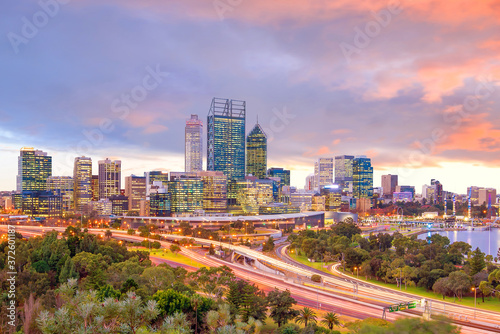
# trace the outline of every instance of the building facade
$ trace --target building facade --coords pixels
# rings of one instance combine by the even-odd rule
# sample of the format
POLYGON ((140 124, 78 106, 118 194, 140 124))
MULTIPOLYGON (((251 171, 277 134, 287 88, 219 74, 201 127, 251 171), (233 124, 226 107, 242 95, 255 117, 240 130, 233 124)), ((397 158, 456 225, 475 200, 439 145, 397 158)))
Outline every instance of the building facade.
POLYGON ((269 168, 267 172, 268 177, 279 177, 280 179, 280 187, 286 186, 290 186, 290 174, 291 176, 290 170, 286 170, 283 168, 269 168))
POLYGON ((99 193, 100 199, 109 198, 116 195, 120 195, 121 183, 121 160, 114 160, 106 159, 98 162, 99 193))
POLYGON ((168 191, 171 196, 171 209, 172 213, 193 213, 196 211, 203 209, 203 182, 198 178, 184 177, 180 177, 175 180, 168 183, 168 191))
POLYGON ((186 121, 185 134, 185 172, 197 172, 203 170, 202 163, 203 165, 203 144, 202 140, 203 136, 203 123, 198 117, 198 115, 191 115, 190 119, 186 121))
POLYGON ((315 166, 316 188, 319 191, 325 187, 333 184, 334 180, 334 158, 320 158, 315 166))
POLYGON ((373 196, 373 168, 371 164, 371 160, 365 156, 361 156, 353 159, 353 197, 357 199, 369 198, 370 200, 373 196))
POLYGON ((141 200, 146 198, 146 177, 132 175, 125 178, 125 194, 128 198, 128 203, 129 211, 133 211, 140 212, 140 204, 141 200))
POLYGON ((207 120, 207 143, 207 171, 221 171, 230 179, 243 179, 245 175, 245 133, 246 105, 245 101, 213 98, 207 120))
POLYGON ((74 201, 75 211, 80 212, 85 211, 92 200, 92 161, 90 157, 76 157, 74 163, 73 177, 74 181, 74 201))
POLYGON ((344 194, 349 194, 353 192, 353 161, 355 157, 350 155, 335 156, 335 178, 334 182, 339 185, 341 189, 344 194))
POLYGON ((52 157, 45 152, 27 147, 22 147, 18 159, 17 191, 21 192, 24 191, 45 191, 47 178, 52 175, 52 157))
POLYGON ((246 141, 246 150, 247 154, 246 161, 246 175, 251 175, 263 180, 266 176, 267 170, 267 137, 260 125, 257 123, 250 133, 248 135, 246 141))
POLYGON ((398 175, 393 175, 390 174, 386 175, 382 175, 381 178, 381 182, 383 191, 382 195, 387 196, 392 196, 392 195, 396 190, 396 188, 398 184, 398 175))
POLYGON ((47 179, 46 190, 51 191, 53 194, 61 196, 61 210, 63 214, 67 213, 74 210, 74 181, 72 177, 66 176, 51 176, 47 179))

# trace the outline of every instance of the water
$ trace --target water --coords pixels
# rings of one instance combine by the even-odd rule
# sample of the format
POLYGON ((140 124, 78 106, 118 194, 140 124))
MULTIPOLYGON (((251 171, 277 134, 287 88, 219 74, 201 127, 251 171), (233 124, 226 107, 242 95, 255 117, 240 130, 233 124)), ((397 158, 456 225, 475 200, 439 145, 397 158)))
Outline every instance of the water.
POLYGON ((467 243, 471 245, 474 251, 478 246, 486 255, 490 254, 495 258, 500 247, 500 228, 494 228, 490 231, 482 231, 477 229, 473 230, 469 228, 468 230, 462 231, 452 231, 430 232, 424 234, 420 234, 417 239, 426 239, 426 237, 430 236, 434 233, 440 234, 441 236, 445 236, 449 238, 450 244, 456 241, 462 241, 467 243))

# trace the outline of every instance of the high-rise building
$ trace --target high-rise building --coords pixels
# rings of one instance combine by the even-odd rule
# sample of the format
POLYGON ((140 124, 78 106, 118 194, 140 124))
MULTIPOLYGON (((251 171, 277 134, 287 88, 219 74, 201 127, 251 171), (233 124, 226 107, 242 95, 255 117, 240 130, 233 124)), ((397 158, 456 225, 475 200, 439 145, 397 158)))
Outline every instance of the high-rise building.
POLYGON ((334 162, 333 158, 320 158, 315 166, 316 174, 315 176, 317 181, 316 180, 317 186, 317 190, 322 190, 325 186, 332 185, 334 180, 334 162))
POLYGON ((353 197, 358 199, 367 198, 371 199, 373 196, 373 168, 371 164, 371 160, 365 156, 361 156, 353 159, 353 197))
POLYGON ((107 159, 98 161, 99 192, 100 199, 107 198, 112 197, 110 196, 120 195, 121 183, 121 160, 114 160, 107 159))
POLYGON ((315 175, 313 174, 311 174, 306 177, 306 181, 305 188, 303 188, 307 191, 313 191, 315 188, 315 175))
POLYGON ((149 172, 145 172, 144 175, 146 179, 147 195, 151 194, 154 190, 155 189, 162 188, 166 188, 169 180, 169 176, 167 172, 157 171, 151 171, 149 172))
POLYGON ((76 157, 74 164, 73 176, 74 182, 74 204, 76 212, 81 212, 86 211, 88 206, 92 200, 92 161, 90 157, 76 157))
POLYGON ((259 206, 267 205, 274 202, 273 185, 274 181, 266 179, 257 179, 253 177, 248 177, 244 180, 236 181, 237 197, 237 204, 242 207, 243 212, 246 214, 259 214, 259 206))
POLYGON ((185 177, 181 177, 168 183, 168 191, 171 196, 171 209, 172 213, 193 213, 198 210, 202 210, 203 206, 203 182, 199 178, 185 177))
POLYGON ((267 173, 268 177, 279 177, 280 179, 280 187, 286 186, 290 186, 290 170, 286 170, 282 168, 273 168, 275 167, 268 169, 267 173))
POLYGON ((246 161, 246 175, 251 175, 256 177, 259 179, 263 179, 266 177, 267 167, 267 137, 263 130, 261 126, 257 123, 250 133, 248 135, 246 141, 246 150, 247 154, 246 161))
POLYGON ((496 204, 496 193, 497 195, 496 189, 492 188, 480 188, 478 192, 478 204, 481 205, 485 204, 488 208, 489 204, 494 205, 496 204))
POLYGON ((227 210, 227 177, 221 172, 208 171, 204 172, 198 172, 197 175, 203 182, 203 210, 207 213, 225 213, 227 210))
POLYGON ((335 156, 335 184, 338 184, 341 189, 343 193, 353 193, 353 162, 354 156, 346 155, 340 156, 335 156))
POLYGON ((109 201, 111 202, 112 210, 112 214, 115 215, 120 216, 125 215, 129 211, 128 206, 128 197, 123 195, 117 195, 109 197, 109 201))
POLYGON ((230 179, 243 179, 245 175, 245 131, 246 105, 245 101, 231 100, 227 99, 213 98, 207 120, 207 126, 208 130, 207 137, 208 141, 207 150, 207 170, 212 171, 221 171, 230 179))
POLYGON ((47 180, 46 190, 50 191, 56 195, 61 196, 61 205, 62 213, 66 213, 74 209, 74 181, 72 177, 66 176, 50 176, 47 180))
POLYGON ((443 185, 438 180, 434 179, 431 180, 431 185, 434 189, 434 193, 435 195, 434 199, 434 203, 440 204, 444 203, 443 189, 443 185))
POLYGON ((99 176, 97 175, 92 175, 91 184, 92 197, 92 201, 98 201, 99 199, 99 176))
POLYGON ((58 217, 62 215, 61 209, 62 201, 62 197, 50 191, 23 191, 21 197, 22 195, 22 208, 23 214, 31 217, 50 218, 58 217))
POLYGON ((186 121, 185 134, 185 172, 196 172, 204 170, 202 166, 203 160, 203 146, 202 142, 203 130, 203 122, 198 119, 198 115, 191 115, 190 119, 186 121))
POLYGON ((172 212, 170 207, 171 203, 170 194, 166 192, 161 192, 157 193, 154 193, 149 196, 149 211, 152 217, 166 217, 170 216, 171 212, 172 212))
POLYGON ((132 175, 125 178, 125 194, 128 198, 128 205, 129 211, 134 211, 138 212, 140 210, 140 206, 141 200, 146 198, 146 177, 132 175))
POLYGON ((398 175, 393 175, 389 174, 387 175, 382 175, 381 180, 381 182, 383 190, 383 195, 392 196, 392 194, 396 191, 396 187, 398 184, 398 175))
POLYGON ((45 191, 47 178, 52 175, 52 157, 47 155, 47 153, 40 150, 36 150, 33 148, 23 147, 20 151, 20 155, 18 158, 18 165, 17 188, 18 192, 27 191, 45 191))

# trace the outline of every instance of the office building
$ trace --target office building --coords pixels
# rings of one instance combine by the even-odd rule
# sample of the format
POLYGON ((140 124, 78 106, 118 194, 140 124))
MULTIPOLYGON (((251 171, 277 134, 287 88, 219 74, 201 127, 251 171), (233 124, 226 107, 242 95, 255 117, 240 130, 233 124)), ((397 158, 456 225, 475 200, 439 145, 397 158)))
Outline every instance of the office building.
POLYGON ((146 198, 146 177, 132 175, 125 178, 125 194, 128 198, 128 203, 129 211, 133 211, 140 212, 140 204, 141 200, 146 198))
POLYGON ((390 174, 386 175, 382 175, 381 178, 381 182, 383 191, 382 195, 387 196, 392 196, 392 194, 396 191, 396 187, 398 184, 398 175, 393 175, 390 174))
POLYGON ((338 184, 344 194, 351 194, 353 191, 353 164, 354 156, 347 155, 335 156, 335 184, 338 184))
POLYGON ((35 150, 34 148, 22 147, 18 159, 17 191, 21 192, 26 191, 45 191, 47 178, 52 175, 52 157, 47 155, 47 153, 40 150, 35 150))
POLYGON ((91 211, 95 214, 99 216, 108 216, 112 215, 112 203, 109 198, 103 198, 98 201, 91 201, 90 203, 91 211))
POLYGON ((257 123, 250 133, 248 135, 246 141, 246 150, 247 154, 246 161, 246 175, 251 175, 256 177, 259 179, 263 179, 266 177, 267 169, 267 137, 260 125, 257 123))
POLYGON ((171 194, 166 192, 156 192, 158 193, 153 193, 149 195, 150 201, 150 215, 156 217, 167 217, 171 215, 171 194))
POLYGON ((322 189, 327 186, 332 185, 334 180, 334 158, 319 158, 315 166, 316 190, 320 191, 322 189))
POLYGON ((435 191, 435 201, 434 203, 440 204, 444 203, 443 185, 438 180, 432 179, 431 182, 431 186, 434 187, 435 191))
POLYGON ((467 188, 467 198, 471 197, 471 203, 475 205, 479 204, 483 204, 481 203, 479 203, 479 190, 482 189, 481 187, 473 186, 467 188))
POLYGON ((485 204, 488 208, 489 204, 494 205, 496 204, 496 196, 497 194, 496 189, 490 188, 480 188, 478 191, 478 204, 481 205, 485 204))
POLYGON ((51 191, 53 194, 61 196, 61 209, 63 214, 74 210, 74 181, 72 177, 66 176, 51 176, 47 179, 46 190, 51 191))
POLYGON ((313 191, 315 188, 315 175, 313 174, 311 174, 306 177, 306 183, 304 189, 307 191, 313 191))
POLYGON ((300 208, 301 212, 307 211, 311 210, 312 204, 312 198, 315 194, 315 192, 313 191, 297 191, 290 194, 290 202, 291 206, 297 207, 300 208))
POLYGON ((111 203, 112 210, 112 214, 118 216, 122 216, 127 214, 129 210, 129 206, 128 197, 123 195, 115 195, 108 198, 111 203))
POLYGON ((198 172, 197 177, 202 180, 203 186, 203 202, 202 209, 207 213, 225 213, 227 210, 227 176, 220 172, 209 171, 205 172, 198 172))
POLYGON ((286 170, 283 168, 269 168, 267 172, 268 177, 273 178, 277 177, 280 178, 280 187, 286 186, 290 186, 290 170, 286 170))
POLYGON ((59 195, 57 195, 50 191, 23 191, 21 196, 22 200, 22 208, 23 214, 31 217, 40 218, 54 218, 62 216, 62 197, 59 195))
POLYGON ((99 195, 100 199, 109 198, 116 195, 120 195, 121 185, 121 161, 115 160, 106 159, 98 161, 99 195))
POLYGON ((208 141, 207 148, 207 171, 221 171, 230 179, 243 179, 245 175, 245 129, 246 107, 245 101, 213 98, 207 120, 207 127, 208 131, 207 136, 208 141))
POLYGON ((173 181, 169 181, 168 186, 168 191, 171 196, 171 209, 172 213, 193 213, 196 211, 202 210, 203 206, 203 181, 196 177, 179 177, 173 181))
POLYGON ((353 197, 357 199, 367 198, 371 199, 373 196, 373 168, 371 164, 371 160, 365 156, 359 156, 352 160, 353 172, 352 176, 353 180, 353 197))
POLYGON ((73 177, 74 183, 74 201, 75 211, 81 213, 87 210, 89 205, 92 200, 92 161, 90 157, 76 157, 74 163, 73 177))
POLYGON ((415 187, 413 186, 397 185, 396 187, 396 191, 394 192, 411 192, 413 195, 413 200, 415 197, 415 187))
POLYGON ((148 172, 145 172, 144 175, 146 179, 146 195, 148 196, 157 189, 162 188, 166 188, 168 184, 169 178, 169 176, 167 172, 157 171, 152 171, 148 172))
POLYGON ((248 177, 244 180, 236 181, 237 197, 237 205, 241 206, 242 209, 245 214, 258 214, 260 206, 267 205, 273 203, 274 201, 273 187, 274 181, 266 179, 257 179, 254 177, 248 177))
POLYGON ((203 146, 202 142, 203 132, 203 123, 199 118, 198 120, 198 115, 191 115, 190 119, 186 121, 185 134, 185 172, 196 172, 204 170, 202 166, 203 160, 203 146))
POLYGON ((92 201, 98 201, 99 199, 99 179, 98 175, 92 175, 91 183, 92 197, 92 201))

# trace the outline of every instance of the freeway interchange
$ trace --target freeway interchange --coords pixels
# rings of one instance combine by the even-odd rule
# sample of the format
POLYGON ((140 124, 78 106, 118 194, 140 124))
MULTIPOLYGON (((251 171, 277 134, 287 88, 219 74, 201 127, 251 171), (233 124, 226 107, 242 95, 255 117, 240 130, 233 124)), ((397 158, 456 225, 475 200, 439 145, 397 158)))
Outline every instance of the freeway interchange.
MULTIPOLYGON (((204 239, 187 237, 177 235, 164 234, 160 235, 171 242, 160 241, 162 247, 168 247, 170 243, 181 238, 194 239, 197 244, 208 246, 213 245, 227 249, 243 258, 243 263, 225 261, 213 256, 204 255, 182 246, 180 253, 207 266, 213 267, 225 265, 232 269, 235 275, 257 284, 261 288, 267 291, 277 288, 281 290, 288 289, 300 305, 331 311, 343 315, 359 319, 363 319, 369 317, 380 318, 390 305, 419 301, 423 297, 374 285, 346 275, 338 270, 338 264, 331 267, 331 274, 310 267, 295 261, 286 253, 287 245, 282 245, 276 248, 277 259, 247 247, 204 239), (271 267, 275 272, 269 270, 263 271, 247 263, 253 261, 271 267), (309 279, 314 274, 321 275, 323 284, 316 284, 309 279)), ((448 317, 457 325, 461 326, 462 333, 485 333, 500 332, 500 314, 496 312, 481 310, 427 298, 427 310, 434 315, 440 314, 448 317)), ((16 230, 20 233, 30 236, 39 235, 52 230, 63 232, 66 228, 56 227, 26 226, 16 225, 16 230)), ((415 308, 397 312, 385 312, 386 319, 392 321, 400 317, 421 317, 425 310, 418 302, 415 308)), ((112 237, 119 240, 134 242, 140 242, 145 239, 139 236, 126 234, 124 230, 112 230, 112 237)), ((104 229, 89 229, 89 233, 104 234, 104 229)), ((155 262, 161 262, 161 258, 156 258, 152 254, 151 259, 155 262)), ((6 229, 7 225, 0 225, 0 229, 6 229)))

